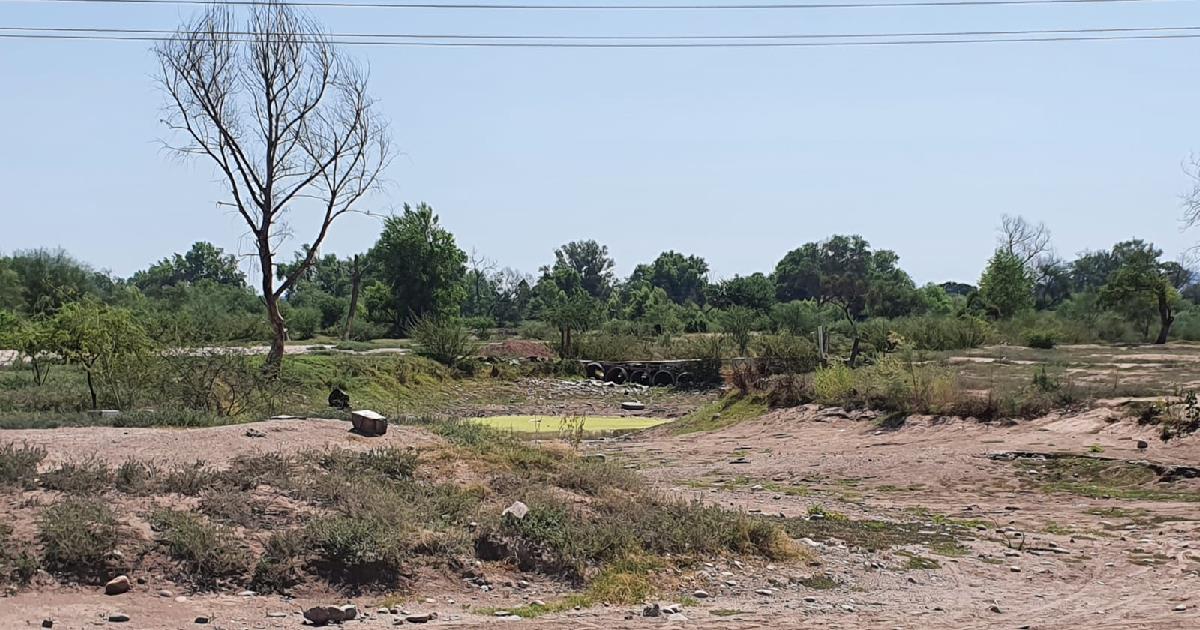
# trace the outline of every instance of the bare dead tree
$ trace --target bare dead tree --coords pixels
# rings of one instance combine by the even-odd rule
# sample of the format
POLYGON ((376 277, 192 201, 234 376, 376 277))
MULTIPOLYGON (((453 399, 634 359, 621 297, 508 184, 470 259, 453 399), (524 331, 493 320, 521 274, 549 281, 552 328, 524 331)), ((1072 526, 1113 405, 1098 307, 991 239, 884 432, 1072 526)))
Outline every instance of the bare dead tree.
POLYGON ((243 11, 228 4, 214 4, 154 49, 160 65, 158 81, 167 98, 164 124, 183 140, 168 146, 185 156, 203 156, 214 163, 230 193, 223 205, 232 206, 244 221, 254 241, 262 293, 274 339, 266 363, 268 372, 277 372, 283 356, 286 328, 280 309, 280 297, 310 268, 334 221, 352 210, 365 194, 378 187, 390 154, 386 124, 376 116, 367 90, 367 77, 352 60, 342 57, 316 22, 285 2, 267 0, 243 11), (286 220, 300 210, 315 215, 307 257, 276 282, 276 249, 293 234, 286 220))
POLYGON ((1186 227, 1190 228, 1200 223, 1200 156, 1192 155, 1184 166, 1184 171, 1191 181, 1191 190, 1183 196, 1184 211, 1183 220, 1186 227))
POLYGON ((1053 255, 1051 244, 1051 233, 1044 223, 1033 224, 1029 222, 1022 216, 1012 216, 1007 214, 1002 216, 999 234, 1000 245, 1017 258, 1033 272, 1041 261, 1053 255))

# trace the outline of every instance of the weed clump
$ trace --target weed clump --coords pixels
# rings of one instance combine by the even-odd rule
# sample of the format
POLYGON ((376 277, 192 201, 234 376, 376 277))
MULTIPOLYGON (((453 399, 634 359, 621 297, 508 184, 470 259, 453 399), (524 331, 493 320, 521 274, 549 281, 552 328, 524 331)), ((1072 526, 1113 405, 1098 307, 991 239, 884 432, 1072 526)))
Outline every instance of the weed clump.
POLYGON ((44 510, 39 523, 38 540, 42 548, 43 563, 49 571, 88 583, 98 583, 110 578, 112 573, 119 569, 119 557, 116 553, 122 530, 116 516, 108 506, 96 500, 72 497, 44 510))
POLYGON ((37 475, 37 467, 47 454, 44 448, 26 445, 18 446, 13 442, 0 446, 0 486, 11 485, 29 485, 37 475))
POLYGON ((246 572, 248 561, 247 553, 233 542, 237 539, 232 530, 212 523, 200 516, 186 512, 164 509, 151 514, 151 523, 170 556, 181 564, 181 578, 189 581, 199 588, 215 588, 226 582, 235 582, 246 572))

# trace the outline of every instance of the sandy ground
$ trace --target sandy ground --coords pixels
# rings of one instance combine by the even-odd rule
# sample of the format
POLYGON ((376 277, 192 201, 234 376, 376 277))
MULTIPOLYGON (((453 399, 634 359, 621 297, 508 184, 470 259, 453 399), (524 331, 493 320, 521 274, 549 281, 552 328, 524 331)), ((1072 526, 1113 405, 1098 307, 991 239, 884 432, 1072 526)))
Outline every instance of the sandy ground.
MULTIPOLYGON (((1045 492, 1022 480, 1014 463, 987 458, 992 451, 1086 452, 1095 444, 1109 457, 1197 464, 1200 460, 1200 437, 1163 445, 1150 430, 1116 418, 1118 412, 1108 407, 1005 426, 916 417, 891 432, 834 411, 808 407, 778 412, 716 432, 674 436, 666 426, 631 438, 591 443, 586 448, 635 465, 663 491, 770 515, 803 516, 816 504, 852 517, 902 521, 932 519, 931 514, 986 522, 961 557, 938 556, 916 546, 910 550, 938 561, 940 568, 909 570, 895 550, 863 553, 831 541, 812 545, 821 565, 742 563, 719 560, 680 577, 680 586, 662 596, 664 602, 682 599, 701 587, 712 596, 684 606, 685 621, 640 617, 640 607, 600 607, 532 620, 504 621, 469 613, 481 606, 509 606, 557 595, 556 585, 536 581, 531 589, 500 588, 487 594, 450 580, 433 580, 423 593, 401 596, 403 608, 441 615, 430 625, 468 627, 509 623, 532 628, 623 628, 664 627, 751 628, 1200 628, 1200 504, 1091 498, 1045 492), (820 573, 834 576, 840 584, 826 591, 800 586, 794 580, 820 573), (1090 515, 1086 511, 1109 507, 1147 511, 1141 519, 1090 515), (1002 542, 1005 527, 1024 533, 1026 541, 1020 551, 1002 542), (1148 439, 1151 448, 1139 453, 1135 439, 1148 439), (756 592, 781 583, 790 583, 767 595, 756 592)), ((55 619, 54 628, 126 627, 150 630, 184 628, 298 628, 303 624, 297 611, 312 601, 253 596, 184 593, 172 584, 148 583, 116 598, 85 590, 45 586, 0 599, 0 629, 37 627, 45 617, 55 619), (121 625, 104 621, 115 610, 133 619, 121 625), (212 616, 210 625, 193 624, 196 616, 212 616)), ((131 457, 161 460, 221 462, 244 453, 339 446, 363 449, 381 442, 421 448, 438 439, 413 427, 394 427, 383 439, 370 440, 347 433, 345 422, 317 420, 288 420, 195 430, 91 428, 2 432, 0 440, 44 444, 53 462, 90 453, 116 463, 131 457), (247 437, 250 427, 266 437, 247 437)), ((354 598, 371 616, 347 627, 391 627, 397 616, 374 614, 381 598, 354 598)), ((1194 481, 1174 485, 1200 492, 1194 481)), ((503 566, 486 569, 511 576, 503 566)))

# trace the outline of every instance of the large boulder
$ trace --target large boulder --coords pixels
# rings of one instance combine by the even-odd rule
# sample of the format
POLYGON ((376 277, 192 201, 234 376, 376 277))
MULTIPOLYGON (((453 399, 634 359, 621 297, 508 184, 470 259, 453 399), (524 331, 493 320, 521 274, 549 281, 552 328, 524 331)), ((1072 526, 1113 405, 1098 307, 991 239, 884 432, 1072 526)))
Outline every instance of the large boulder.
POLYGON ((388 422, 385 416, 371 410, 358 410, 351 413, 351 419, 354 431, 362 435, 373 436, 386 434, 388 426, 388 422))

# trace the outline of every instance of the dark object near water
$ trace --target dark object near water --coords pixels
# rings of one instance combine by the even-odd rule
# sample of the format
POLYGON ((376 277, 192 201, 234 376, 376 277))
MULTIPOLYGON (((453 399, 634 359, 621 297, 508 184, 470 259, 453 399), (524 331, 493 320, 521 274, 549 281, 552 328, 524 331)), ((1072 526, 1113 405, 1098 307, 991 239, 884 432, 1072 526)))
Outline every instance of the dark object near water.
POLYGON ((330 407, 345 410, 350 408, 350 398, 348 394, 339 388, 334 388, 331 392, 328 398, 328 403, 330 407))

